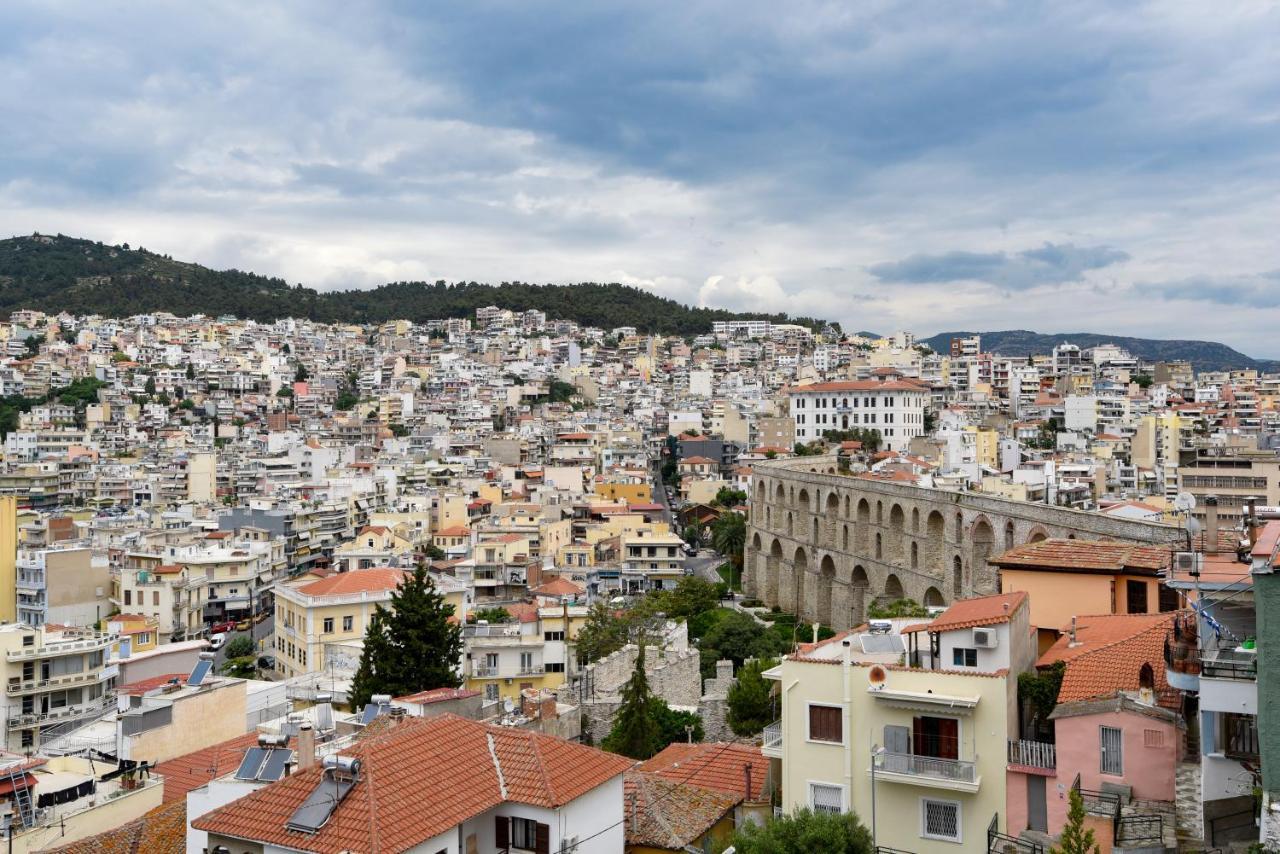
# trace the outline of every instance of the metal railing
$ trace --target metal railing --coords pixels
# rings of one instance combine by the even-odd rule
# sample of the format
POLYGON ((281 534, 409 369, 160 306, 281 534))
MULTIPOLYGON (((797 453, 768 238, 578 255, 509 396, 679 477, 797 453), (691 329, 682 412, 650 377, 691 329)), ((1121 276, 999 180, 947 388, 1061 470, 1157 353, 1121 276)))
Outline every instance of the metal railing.
POLYGON ((1201 655, 1201 676, 1208 678, 1230 679, 1248 681, 1254 681, 1257 677, 1257 653, 1242 652, 1232 649, 1217 649, 1201 655))
POLYGON ((763 731, 763 736, 762 747, 765 749, 781 749, 783 740, 782 725, 782 721, 777 721, 766 726, 763 731))
POLYGON ((1056 768, 1056 745, 1052 743, 1029 740, 1008 740, 1008 764, 1013 765, 1051 770, 1056 768))
POLYGON ((977 780, 976 759, 970 761, 897 753, 886 752, 882 756, 880 768, 884 772, 970 783, 977 780))
POLYGON ((994 813, 992 818, 987 828, 987 854, 1045 854, 1044 848, 1038 844, 999 832, 998 813, 994 813))
POLYGON ((1118 846, 1121 842, 1128 844, 1163 843, 1163 816, 1159 814, 1145 814, 1121 816, 1116 823, 1114 833, 1114 843, 1118 846))

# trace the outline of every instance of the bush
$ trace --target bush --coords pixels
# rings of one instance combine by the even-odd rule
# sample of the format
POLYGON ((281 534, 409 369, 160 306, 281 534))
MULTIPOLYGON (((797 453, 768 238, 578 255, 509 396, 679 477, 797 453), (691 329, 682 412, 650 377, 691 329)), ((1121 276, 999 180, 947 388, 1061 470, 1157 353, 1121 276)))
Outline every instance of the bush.
POLYGON ((817 854, 869 854, 872 850, 870 834, 855 813, 831 814, 802 809, 770 820, 762 826, 747 822, 733 835, 732 844, 738 854, 817 854))
POLYGON ((225 650, 225 654, 228 659, 240 658, 253 655, 256 651, 255 644, 249 636, 241 634, 234 637, 227 643, 225 650))

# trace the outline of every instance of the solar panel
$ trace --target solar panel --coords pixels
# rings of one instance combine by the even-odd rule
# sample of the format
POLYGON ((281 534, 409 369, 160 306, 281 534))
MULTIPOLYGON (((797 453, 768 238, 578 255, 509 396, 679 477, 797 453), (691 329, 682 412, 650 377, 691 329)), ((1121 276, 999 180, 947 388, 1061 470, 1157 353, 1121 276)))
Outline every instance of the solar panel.
POLYGON ((905 644, 901 635, 868 634, 861 634, 860 640, 864 652, 869 654, 878 653, 900 653, 905 652, 905 644))
POLYGON ((357 783, 355 777, 335 776, 327 768, 325 774, 305 800, 294 812, 286 823, 286 829, 311 834, 318 832, 327 822, 339 804, 357 783))
POLYGON ((199 686, 209 674, 213 664, 211 660, 201 659, 196 664, 186 683, 189 686, 199 686))
POLYGON ((381 706, 373 703, 367 703, 363 711, 360 723, 363 725, 367 725, 373 721, 377 717, 381 710, 381 706))
POLYGON ((247 750, 240 766, 234 776, 241 780, 256 780, 267 756, 267 750, 260 747, 252 747, 247 750))
POLYGON ((293 751, 286 748, 276 748, 268 751, 266 760, 261 769, 256 779, 264 781, 276 781, 282 778, 285 772, 287 763, 292 759, 293 751))

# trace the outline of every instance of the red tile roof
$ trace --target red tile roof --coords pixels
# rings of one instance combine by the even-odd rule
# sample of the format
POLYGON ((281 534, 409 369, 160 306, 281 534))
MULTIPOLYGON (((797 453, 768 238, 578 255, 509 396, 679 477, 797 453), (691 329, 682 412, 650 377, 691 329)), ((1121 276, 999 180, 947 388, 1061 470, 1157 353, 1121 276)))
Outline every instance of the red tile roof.
POLYGON ((382 592, 396 589, 408 572, 400 568, 376 568, 360 569, 337 574, 299 587, 298 592, 310 596, 320 596, 372 592, 382 592))
POLYGON ((420 692, 413 694, 395 698, 399 701, 421 705, 425 705, 452 700, 463 699, 481 695, 479 691, 462 688, 449 688, 445 687, 420 692))
POLYGON ((1027 601, 1027 593, 1023 591, 1012 592, 959 600, 931 622, 913 625, 903 629, 902 633, 925 631, 932 633, 948 631, 980 626, 994 625, 1009 622, 1013 616, 1027 601))
POLYGON ((1164 643, 1175 616, 1173 612, 1155 615, 1103 615, 1077 618, 1077 647, 1070 646, 1070 635, 1064 635, 1037 661, 1037 666, 1045 666, 1061 660, 1067 663, 1058 698, 1059 703, 1109 696, 1118 691, 1139 691, 1140 673, 1144 664, 1150 665, 1159 705, 1174 708, 1178 706, 1178 692, 1167 684, 1163 659, 1164 643))
POLYGON ((555 809, 622 774, 633 764, 629 759, 527 730, 495 727, 448 714, 430 718, 410 718, 373 732, 342 753, 360 758, 360 779, 319 832, 309 835, 286 830, 286 821, 321 780, 321 768, 304 770, 193 821, 193 828, 303 851, 403 851, 507 801, 555 809))
POLYGON ((247 749, 257 745, 258 732, 250 732, 226 741, 158 764, 155 770, 164 780, 163 801, 185 800, 186 793, 237 769, 247 749))
POLYGON ((744 769, 749 765, 751 769, 752 797, 759 798, 767 780, 768 762, 758 747, 736 744, 712 743, 689 744, 674 743, 639 766, 639 770, 656 774, 676 782, 686 783, 734 795, 740 800, 746 797, 744 769))
POLYGON ((585 593, 585 588, 562 576, 555 576, 532 590, 530 592, 536 595, 549 596, 570 596, 585 593))
POLYGON ((56 851, 65 854, 185 854, 187 825, 185 800, 177 800, 155 808, 136 820, 110 830, 55 848, 45 848, 44 851, 56 851))
POLYGON ((626 775, 624 791, 628 808, 636 810, 626 825, 625 842, 629 846, 675 851, 681 851, 701 838, 733 809, 737 802, 735 797, 711 789, 678 783, 653 774, 630 770, 626 775))
POLYGON ((140 696, 150 691, 163 687, 172 680, 176 679, 184 684, 189 675, 189 671, 180 673, 172 673, 160 675, 140 680, 117 687, 117 693, 133 696, 140 696))
POLYGON ((991 563, 1003 568, 1095 573, 1157 575, 1168 566, 1172 553, 1168 547, 1143 546, 1116 542, 1063 539, 1048 539, 1014 548, 990 559, 991 563))

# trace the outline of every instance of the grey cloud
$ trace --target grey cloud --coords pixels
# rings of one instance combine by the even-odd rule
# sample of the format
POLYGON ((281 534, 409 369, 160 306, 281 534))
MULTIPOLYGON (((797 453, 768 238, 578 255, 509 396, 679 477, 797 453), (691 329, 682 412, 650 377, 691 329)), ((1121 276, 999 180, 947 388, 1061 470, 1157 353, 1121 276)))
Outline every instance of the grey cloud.
POLYGON ((1167 300, 1196 301, 1212 303, 1225 306, 1259 308, 1280 308, 1280 269, 1253 274, 1228 276, 1216 276, 1204 275, 1163 282, 1150 282, 1139 284, 1136 289, 1141 293, 1162 297, 1167 300))
POLYGON ((1042 247, 1015 253, 979 253, 956 251, 940 254, 915 254, 899 261, 876 264, 868 268, 869 273, 882 282, 896 284, 936 284, 965 281, 980 281, 1011 289, 1027 289, 1042 285, 1079 281, 1087 271, 1099 269, 1128 260, 1128 253, 1108 246, 1080 247, 1070 243, 1060 244, 1045 243, 1042 247))

